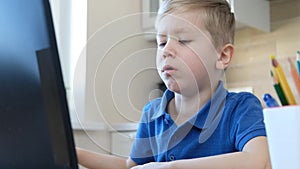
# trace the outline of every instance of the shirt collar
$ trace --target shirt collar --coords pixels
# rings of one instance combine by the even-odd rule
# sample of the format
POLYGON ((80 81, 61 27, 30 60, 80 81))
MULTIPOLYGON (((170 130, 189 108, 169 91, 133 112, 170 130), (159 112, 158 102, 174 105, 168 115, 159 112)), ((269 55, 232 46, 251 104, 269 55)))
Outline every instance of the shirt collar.
POLYGON ((153 120, 165 114, 166 114, 166 109, 168 104, 173 97, 174 99, 174 93, 171 91, 167 89, 164 93, 161 99, 161 103, 160 103, 158 111, 155 112, 151 119, 152 120, 153 120))
POLYGON ((224 88, 223 83, 221 80, 216 91, 209 101, 204 105, 194 117, 189 120, 190 124, 191 123, 196 127, 200 129, 206 129, 211 128, 212 125, 216 125, 219 123, 220 119, 222 116, 225 105, 225 102, 228 91, 224 88))
MULTIPOLYGON (((211 125, 212 122, 216 122, 216 120, 218 120, 222 114, 224 108, 226 96, 227 96, 227 90, 223 87, 223 83, 221 80, 216 91, 209 101, 204 105, 194 117, 189 120, 189 122, 193 124, 196 127, 200 129, 207 128, 211 125)), ((161 99, 161 103, 160 103, 158 111, 154 113, 151 119, 152 120, 153 120, 162 116, 166 114, 166 108, 171 99, 174 98, 174 93, 171 91, 167 89, 164 93, 161 99)))

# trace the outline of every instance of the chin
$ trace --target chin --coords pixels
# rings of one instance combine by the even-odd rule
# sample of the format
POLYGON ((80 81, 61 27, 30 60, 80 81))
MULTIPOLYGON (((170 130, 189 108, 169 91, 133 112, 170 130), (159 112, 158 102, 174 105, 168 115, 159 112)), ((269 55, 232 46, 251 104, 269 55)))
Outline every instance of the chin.
POLYGON ((169 90, 175 93, 180 94, 181 94, 180 90, 174 89, 175 90, 168 88, 169 90))
POLYGON ((176 84, 174 84, 166 83, 167 88, 171 91, 177 93, 181 93, 180 90, 179 86, 176 84))

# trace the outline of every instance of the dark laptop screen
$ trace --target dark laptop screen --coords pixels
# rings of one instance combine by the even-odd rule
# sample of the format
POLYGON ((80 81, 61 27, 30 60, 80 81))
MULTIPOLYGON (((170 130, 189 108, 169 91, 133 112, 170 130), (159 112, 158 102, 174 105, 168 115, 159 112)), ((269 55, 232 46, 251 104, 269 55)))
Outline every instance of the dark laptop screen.
POLYGON ((72 132, 66 98, 62 75, 56 43, 50 7, 48 0, 1 0, 0 3, 0 168, 7 169, 70 169, 77 168, 77 163, 72 132))

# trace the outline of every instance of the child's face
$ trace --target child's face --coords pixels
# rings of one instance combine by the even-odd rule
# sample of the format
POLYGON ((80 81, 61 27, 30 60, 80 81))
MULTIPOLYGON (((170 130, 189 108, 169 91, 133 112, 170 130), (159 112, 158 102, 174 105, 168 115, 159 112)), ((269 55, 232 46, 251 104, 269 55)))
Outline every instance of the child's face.
POLYGON ((201 18, 197 16, 195 12, 190 12, 182 14, 175 14, 164 16, 158 23, 157 29, 158 33, 157 36, 157 42, 158 48, 156 61, 159 74, 162 79, 169 89, 175 92, 180 93, 192 94, 207 89, 211 89, 211 83, 215 83, 216 79, 218 75, 216 67, 216 63, 218 54, 211 42, 211 37, 207 30, 204 29, 203 23, 201 23, 201 18))

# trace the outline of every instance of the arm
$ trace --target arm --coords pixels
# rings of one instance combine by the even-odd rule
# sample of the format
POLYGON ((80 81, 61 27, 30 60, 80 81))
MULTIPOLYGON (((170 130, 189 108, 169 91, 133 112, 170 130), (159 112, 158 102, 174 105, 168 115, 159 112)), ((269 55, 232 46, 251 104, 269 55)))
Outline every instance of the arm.
POLYGON ((166 168, 175 169, 187 168, 192 169, 271 169, 271 167, 268 148, 267 141, 266 137, 260 136, 262 137, 257 137, 250 140, 244 147, 242 152, 238 152, 219 155, 201 158, 182 160, 175 161, 171 162, 159 163, 151 163, 141 166, 134 167, 133 169, 149 169, 151 168, 168 169, 166 168))
POLYGON ((128 169, 136 165, 129 157, 127 160, 122 158, 110 155, 103 154, 99 154, 94 152, 88 151, 80 148, 76 148, 77 155, 78 161, 79 164, 90 169, 104 169, 102 168, 109 169, 117 169, 115 168, 122 169, 128 169))
POLYGON ((271 169, 268 148, 267 141, 266 137, 256 137, 249 141, 245 146, 242 152, 231 153, 222 155, 208 157, 202 158, 197 159, 185 160, 174 162, 174 166, 181 168, 183 167, 192 169, 193 168, 201 168, 205 169, 205 168, 228 169, 242 169, 240 168, 247 169, 271 169))

